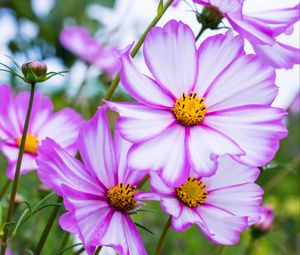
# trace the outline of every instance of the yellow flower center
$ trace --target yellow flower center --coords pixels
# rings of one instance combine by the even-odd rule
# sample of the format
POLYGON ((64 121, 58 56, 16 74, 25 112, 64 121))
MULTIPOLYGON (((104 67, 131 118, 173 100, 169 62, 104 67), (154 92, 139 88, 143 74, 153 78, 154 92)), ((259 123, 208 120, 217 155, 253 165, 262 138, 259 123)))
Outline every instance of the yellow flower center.
MULTIPOLYGON (((27 134, 25 141, 25 142, 24 152, 35 154, 37 153, 38 147, 38 143, 39 143, 38 139, 34 136, 30 134, 27 134)), ((20 148, 21 145, 21 139, 23 138, 19 137, 21 138, 17 138, 17 143, 20 148)))
POLYGON ((136 205, 136 201, 134 198, 136 187, 137 186, 135 186, 131 188, 129 184, 125 185, 121 183, 108 190, 107 195, 109 201, 112 206, 116 209, 120 211, 130 211, 134 209, 136 205))
POLYGON ((190 207, 196 207, 204 203, 207 197, 207 192, 205 189, 206 185, 201 182, 203 181, 200 181, 195 178, 193 178, 189 177, 187 181, 183 184, 180 187, 176 188, 177 198, 185 204, 190 207))
POLYGON ((177 99, 173 108, 173 112, 178 122, 185 125, 189 126, 198 124, 203 120, 206 113, 207 108, 204 102, 204 98, 201 98, 201 99, 197 96, 197 92, 191 92, 188 97, 184 92, 181 97, 177 99))

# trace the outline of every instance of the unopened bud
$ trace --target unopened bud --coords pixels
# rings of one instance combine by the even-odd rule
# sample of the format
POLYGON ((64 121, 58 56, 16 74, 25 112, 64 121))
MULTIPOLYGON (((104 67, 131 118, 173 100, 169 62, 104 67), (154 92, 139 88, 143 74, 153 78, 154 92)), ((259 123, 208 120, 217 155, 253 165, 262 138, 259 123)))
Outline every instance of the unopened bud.
POLYGON ((254 225, 253 226, 253 232, 254 236, 259 236, 266 233, 270 231, 273 225, 274 218, 274 214, 273 209, 268 206, 262 206, 262 210, 261 219, 254 225))
POLYGON ((216 29, 218 28, 218 26, 224 17, 223 15, 217 8, 213 7, 204 7, 202 13, 196 15, 198 22, 202 24, 205 28, 216 29))
POLYGON ((30 61, 32 62, 24 63, 22 66, 22 70, 24 77, 24 78, 27 82, 32 83, 44 81, 47 73, 47 68, 46 64, 36 61, 30 61))

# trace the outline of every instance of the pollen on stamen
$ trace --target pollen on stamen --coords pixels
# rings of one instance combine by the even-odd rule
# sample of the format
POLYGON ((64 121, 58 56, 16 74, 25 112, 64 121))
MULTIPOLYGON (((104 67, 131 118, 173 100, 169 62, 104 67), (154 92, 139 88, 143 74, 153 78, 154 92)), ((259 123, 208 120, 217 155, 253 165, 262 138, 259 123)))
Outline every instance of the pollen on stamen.
POLYGON ((130 211, 134 209, 137 203, 134 197, 137 186, 130 187, 130 184, 124 185, 126 184, 121 183, 108 190, 107 195, 108 200, 112 206, 116 209, 120 211, 130 211))
POLYGON ((207 197, 208 193, 205 188, 206 188, 206 185, 201 181, 193 177, 189 177, 187 181, 176 189, 176 194, 178 199, 186 205, 190 207, 196 207, 204 203, 207 197))
MULTIPOLYGON (((34 136, 30 134, 27 134, 25 141, 24 152, 30 153, 32 154, 36 154, 38 149, 38 145, 39 143, 38 139, 34 136)), ((22 137, 18 138, 17 139, 17 144, 19 148, 21 145, 21 143, 22 137)))
POLYGON ((204 102, 204 98, 199 98, 197 94, 197 92, 190 92, 189 96, 188 94, 183 93, 181 97, 177 99, 175 103, 173 108, 173 112, 178 122, 179 122, 184 125, 190 126, 199 124, 204 118, 207 108, 204 102))

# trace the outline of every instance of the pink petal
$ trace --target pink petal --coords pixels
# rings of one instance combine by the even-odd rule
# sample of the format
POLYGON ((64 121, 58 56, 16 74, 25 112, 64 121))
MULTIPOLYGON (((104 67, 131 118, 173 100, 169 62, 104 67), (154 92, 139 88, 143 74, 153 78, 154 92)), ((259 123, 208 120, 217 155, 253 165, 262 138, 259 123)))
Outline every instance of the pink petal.
MULTIPOLYGON (((209 0, 210 4, 215 7, 217 7, 220 11, 224 13, 237 11, 238 10, 241 8, 244 1, 245 0, 209 0)), ((196 1, 197 3, 197 0, 196 1)))
POLYGON ((39 154, 36 161, 38 166, 38 175, 42 182, 49 187, 51 187, 57 194, 62 195, 62 190, 61 185, 63 184, 67 186, 83 192, 100 195, 103 194, 103 189, 97 181, 91 176, 82 163, 73 157, 69 154, 59 145, 49 138, 46 138, 43 142, 39 149, 39 154))
POLYGON ((106 102, 107 105, 113 110, 117 111, 121 116, 117 122, 117 127, 122 136, 127 140, 134 143, 137 143, 149 140, 158 135, 164 131, 168 128, 175 122, 175 118, 172 112, 168 110, 155 109, 136 103, 122 103, 106 102))
POLYGON ((175 192, 173 187, 170 187, 165 184, 156 172, 151 172, 150 177, 150 186, 152 190, 158 193, 165 195, 175 195, 175 192))
POLYGON ((123 255, 146 255, 147 253, 143 245, 143 242, 137 230, 135 225, 127 214, 115 211, 111 219, 108 227, 101 239, 101 245, 111 246, 119 253, 123 255))
POLYGON ((203 124, 201 124, 191 128, 188 137, 188 152, 190 164, 192 169, 200 176, 209 176, 214 174, 217 168, 216 156, 227 154, 234 155, 240 155, 244 153, 239 147, 232 139, 218 131, 211 128, 203 124))
POLYGON ((136 170, 148 170, 159 171, 162 178, 166 184, 181 184, 181 182, 187 178, 188 163, 186 158, 185 145, 185 128, 180 125, 174 125, 166 130, 158 136, 146 142, 139 144, 133 145, 129 153, 128 163, 130 167, 136 170))
POLYGON ((178 197, 163 197, 162 195, 160 202, 161 207, 164 212, 173 216, 176 218, 177 218, 180 216, 184 206, 177 198, 178 197))
POLYGON ((93 195, 79 192, 73 189, 68 188, 63 185, 63 195, 65 200, 66 208, 70 210, 75 219, 77 225, 80 231, 80 236, 86 246, 95 246, 100 245, 101 239, 105 232, 106 232, 113 213, 113 210, 106 200, 102 200, 104 199, 93 195))
POLYGON ((260 218, 261 214, 260 204, 262 199, 263 190, 259 186, 254 183, 245 183, 243 184, 237 185, 224 188, 220 188, 212 191, 208 191, 208 195, 205 203, 222 209, 227 211, 237 216, 244 216, 249 217, 248 224, 253 224, 257 222, 260 218))
POLYGON ((73 234, 79 234, 79 229, 76 222, 75 218, 73 214, 69 212, 67 212, 60 216, 59 220, 59 224, 63 230, 67 231, 73 234))
POLYGON ((227 32, 226 35, 218 35, 211 37, 207 38, 200 46, 198 52, 198 76, 196 84, 194 91, 197 91, 201 97, 202 97, 207 89, 220 73, 234 60, 238 57, 245 54, 243 49, 244 45, 243 40, 239 35, 234 37, 232 32, 227 32))
POLYGON ((237 160, 245 164, 255 166, 262 166, 272 160, 279 146, 279 140, 286 136, 287 132, 286 128, 282 122, 282 118, 286 113, 284 110, 267 106, 253 105, 242 106, 214 112, 206 115, 205 119, 205 123, 211 127, 226 135, 238 144, 240 148, 244 150, 246 154, 239 156, 232 156, 237 160))
POLYGON ((160 201, 161 195, 157 193, 151 192, 139 192, 134 196, 136 200, 149 200, 160 201))
POLYGON ((296 48, 277 42, 275 42, 272 46, 270 45, 252 44, 253 47, 256 53, 256 54, 260 56, 264 62, 276 68, 281 68, 290 69, 296 64, 300 64, 300 50, 296 48))
POLYGON ((218 208, 206 205, 203 205, 196 208, 197 212, 202 218, 204 222, 206 227, 200 224, 197 224, 202 231, 205 236, 211 241, 218 244, 225 245, 232 245, 237 243, 240 237, 240 233, 246 229, 248 225, 246 217, 241 217, 235 216, 225 211, 218 208))
POLYGON ((99 108, 99 109, 93 117, 83 125, 80 131, 78 143, 80 154, 82 158, 84 163, 91 172, 92 175, 97 176, 101 183, 108 188, 115 186, 117 183, 117 164, 116 162, 114 146, 108 121, 106 114, 107 107, 105 106, 99 108))
POLYGON ((149 32, 144 43, 144 55, 146 63, 149 69, 157 82, 167 91, 169 91, 177 98, 181 96, 183 92, 189 93, 190 90, 194 85, 197 74, 196 47, 194 34, 188 26, 181 22, 170 20, 163 28, 155 27, 149 32))
POLYGON ((137 66, 133 62, 130 56, 129 52, 126 52, 121 59, 122 63, 121 74, 121 81, 124 87, 131 96, 135 98, 139 102, 152 107, 164 108, 173 107, 174 99, 168 95, 166 91, 159 87, 159 85, 154 81, 141 73, 137 66))
POLYGON ((196 223, 201 225, 202 223, 203 225, 203 221, 200 216, 199 216, 195 210, 187 206, 183 206, 182 209, 181 213, 178 218, 172 217, 171 225, 174 230, 178 232, 183 232, 185 231, 194 224, 196 223))
POLYGON ((241 56, 231 63, 217 78, 208 89, 204 96, 206 100, 205 101, 209 111, 213 111, 236 106, 240 106, 250 104, 265 104, 270 105, 274 100, 278 92, 278 88, 275 84, 275 70, 272 68, 265 65, 259 58, 254 55, 249 55, 245 56, 241 56))
POLYGON ((222 188, 232 186, 238 185, 246 183, 251 183, 255 182, 260 172, 258 168, 250 167, 239 163, 234 160, 228 156, 222 156, 218 158, 218 168, 215 174, 211 176, 202 179, 206 186, 206 190, 213 190, 222 188))
POLYGON ((70 108, 66 108, 53 114, 47 121, 38 131, 37 136, 39 140, 43 140, 44 138, 48 137, 54 140, 64 148, 70 153, 75 154, 77 150, 75 144, 77 140, 80 128, 83 123, 83 120, 80 114, 79 114, 70 108))

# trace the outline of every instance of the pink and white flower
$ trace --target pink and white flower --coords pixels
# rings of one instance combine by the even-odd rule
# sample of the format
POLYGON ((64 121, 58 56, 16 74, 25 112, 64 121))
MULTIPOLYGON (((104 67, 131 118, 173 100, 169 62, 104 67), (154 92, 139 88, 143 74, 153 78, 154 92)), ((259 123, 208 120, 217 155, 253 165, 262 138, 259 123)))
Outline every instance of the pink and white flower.
POLYGON ((136 211, 142 204, 133 197, 137 191, 136 185, 144 177, 140 172, 136 173, 127 168, 126 159, 127 152, 131 144, 121 138, 117 131, 115 131, 114 141, 111 136, 110 129, 106 114, 106 107, 101 107, 94 117, 85 123, 81 129, 78 140, 78 146, 83 163, 73 157, 59 145, 49 138, 43 141, 37 161, 38 167, 38 175, 44 184, 54 189, 56 193, 64 198, 64 203, 68 212, 61 216, 59 222, 62 228, 72 233, 78 234, 91 255, 94 246, 112 246, 118 253, 126 255, 141 255, 146 254, 141 238, 136 227, 129 214, 136 211))
POLYGON ((110 74, 114 74, 118 72, 120 68, 120 63, 119 58, 123 52, 115 47, 105 47, 99 42, 95 39, 90 37, 88 30, 84 27, 66 27, 60 34, 60 41, 63 46, 68 50, 81 59, 94 66, 99 69, 99 70, 110 74))
POLYGON ((124 138, 133 143, 128 156, 128 165, 134 169, 158 171, 163 180, 168 184, 181 184, 182 180, 187 179, 191 167, 201 177, 213 175, 217 168, 217 156, 227 154, 239 162, 252 166, 262 166, 272 159, 279 146, 279 140, 287 135, 287 130, 281 121, 286 111, 270 106, 277 94, 278 88, 274 85, 275 73, 274 69, 263 64, 261 60, 254 55, 246 55, 243 49, 243 39, 239 36, 234 37, 229 31, 226 35, 219 35, 206 39, 198 49, 196 49, 195 38, 190 28, 181 22, 171 20, 163 28, 155 27, 148 35, 144 44, 144 58, 149 69, 154 78, 150 78, 142 74, 132 60, 128 52, 122 57, 121 80, 124 87, 130 95, 136 99, 139 103, 126 103, 106 102, 109 107, 117 111, 121 116, 117 123, 117 127, 124 138))
POLYGON ((207 238, 211 241, 218 244, 227 245, 236 244, 239 240, 240 233, 245 230, 248 226, 257 222, 260 218, 261 211, 260 204, 262 200, 263 191, 258 185, 254 183, 259 174, 259 169, 245 166, 238 163, 227 156, 219 157, 219 165, 216 174, 210 177, 203 178, 193 171, 189 172, 189 178, 180 186, 174 186, 166 185, 156 173, 151 174, 150 183, 153 192, 147 192, 138 194, 139 199, 146 200, 159 200, 161 205, 162 210, 172 216, 171 225, 174 230, 180 232, 184 231, 194 224, 196 224, 207 238))
POLYGON ((286 45, 278 41, 276 37, 284 33, 288 34, 293 31, 293 24, 299 21, 300 13, 300 4, 290 8, 278 9, 268 11, 253 13, 246 13, 243 9, 244 0, 193 0, 194 2, 209 8, 217 8, 220 12, 237 32, 251 43, 257 55, 263 58, 264 62, 276 68, 292 68, 294 64, 300 64, 300 53, 299 49, 286 45))
MULTIPOLYGON (((36 91, 27 135, 21 168, 21 174, 25 174, 36 169, 37 167, 35 160, 38 154, 38 148, 42 140, 48 137, 56 140, 67 151, 72 154, 76 154, 76 149, 75 145, 80 126, 83 122, 82 116, 69 107, 55 113, 53 111, 53 105, 50 99, 44 96, 38 91, 36 91)), ((8 85, 0 85, 0 149, 8 160, 8 164, 7 175, 9 179, 13 179, 15 172, 21 139, 28 105, 30 96, 28 92, 21 92, 14 97, 12 90, 8 85)))
POLYGON ((260 219, 253 227, 256 231, 258 231, 262 233, 266 233, 266 232, 270 231, 273 225, 274 217, 274 213, 273 209, 269 206, 263 205, 265 206, 262 206, 261 218, 260 219))

